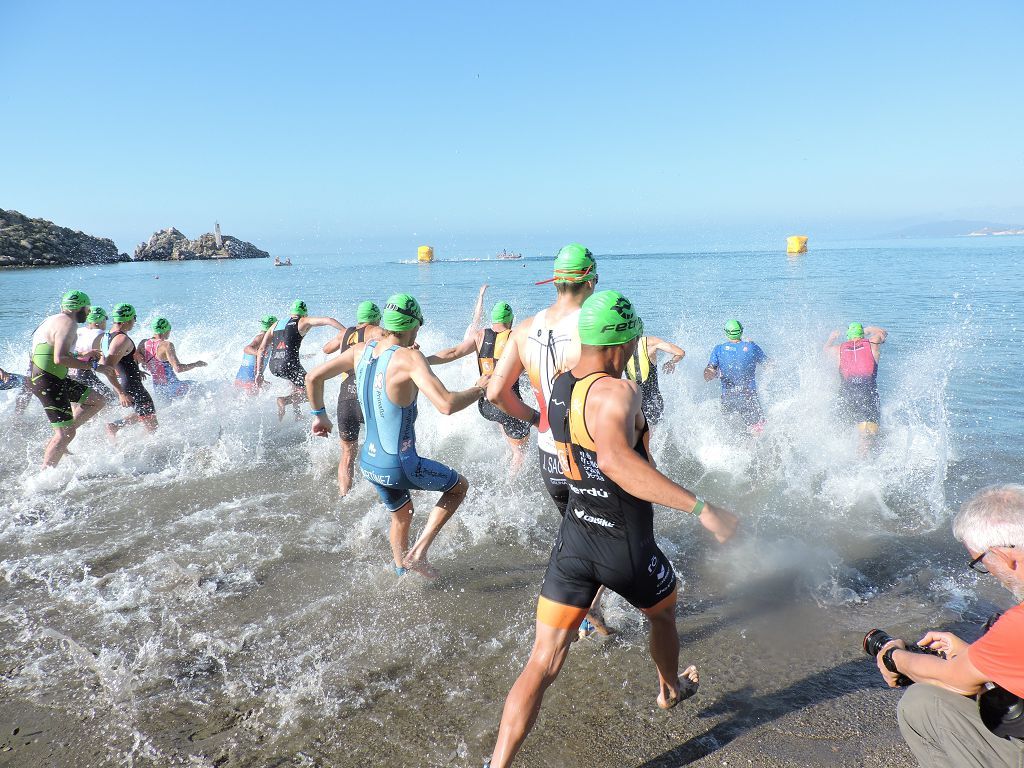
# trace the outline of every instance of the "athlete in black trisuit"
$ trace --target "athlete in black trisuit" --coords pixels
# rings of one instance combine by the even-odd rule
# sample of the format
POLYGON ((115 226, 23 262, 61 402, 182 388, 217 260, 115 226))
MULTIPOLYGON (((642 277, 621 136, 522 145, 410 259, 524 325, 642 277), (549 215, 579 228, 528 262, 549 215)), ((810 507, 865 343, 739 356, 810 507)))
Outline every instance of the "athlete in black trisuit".
POLYGON ((271 373, 292 383, 292 393, 277 398, 278 419, 283 420, 288 404, 293 404, 296 421, 299 417, 298 405, 306 400, 305 381, 306 372, 300 361, 300 348, 303 339, 312 327, 329 326, 343 332, 344 326, 332 317, 309 317, 305 301, 297 300, 291 305, 289 317, 281 319, 275 326, 266 332, 259 348, 256 361, 256 387, 261 386, 264 376, 263 363, 265 351, 270 350, 269 368, 271 373))
MULTIPOLYGON (((338 481, 339 497, 343 497, 350 491, 353 481, 354 464, 358 451, 360 429, 364 421, 358 399, 358 393, 354 374, 343 371, 337 405, 337 421, 341 445, 341 452, 338 469, 338 481)), ((371 341, 383 337, 383 331, 379 325, 381 314, 379 307, 371 301, 363 301, 357 309, 355 326, 344 329, 323 346, 324 354, 343 353, 354 345, 371 341)))
POLYGON ((650 623, 650 651, 660 679, 658 705, 667 710, 694 693, 700 679, 693 665, 678 676, 679 639, 675 623, 676 578, 671 564, 655 543, 652 502, 692 513, 722 543, 732 537, 738 521, 730 512, 712 506, 657 471, 648 461, 642 399, 636 383, 620 378, 642 332, 642 323, 628 300, 616 291, 602 291, 585 300, 579 315, 580 356, 577 365, 554 380, 547 411, 560 463, 570 491, 570 501, 549 561, 538 604, 535 641, 529 660, 506 699, 496 744, 489 765, 493 768, 509 766, 537 717, 544 693, 562 669, 569 647, 600 586, 616 591, 646 615, 650 623))
MULTIPOLYGON (((510 336, 514 317, 511 306, 506 302, 497 302, 491 311, 491 327, 478 330, 472 325, 462 343, 427 357, 428 362, 433 366, 452 362, 475 352, 477 357, 478 372, 482 375, 492 374, 510 336)), ((532 423, 518 419, 500 410, 485 398, 478 400, 478 410, 484 418, 500 425, 512 450, 512 459, 509 465, 509 476, 515 475, 522 466, 532 423)), ((512 395, 522 400, 518 379, 512 386, 512 395)), ((481 287, 477 305, 477 316, 482 306, 482 301, 487 285, 481 287)), ((539 413, 534 422, 539 421, 539 413)))
POLYGON ((118 432, 124 427, 139 422, 151 433, 158 427, 154 402, 142 381, 143 375, 139 367, 139 355, 135 344, 127 334, 135 325, 137 315, 133 305, 122 303, 115 306, 111 314, 113 324, 103 340, 104 362, 117 370, 122 388, 130 401, 127 405, 136 410, 134 415, 106 424, 107 435, 113 440, 118 432))

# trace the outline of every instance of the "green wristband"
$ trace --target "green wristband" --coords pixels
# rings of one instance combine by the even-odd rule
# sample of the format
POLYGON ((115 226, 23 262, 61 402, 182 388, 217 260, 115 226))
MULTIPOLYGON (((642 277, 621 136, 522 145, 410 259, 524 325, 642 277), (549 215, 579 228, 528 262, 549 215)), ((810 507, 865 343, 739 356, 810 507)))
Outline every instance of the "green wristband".
POLYGON ((699 516, 703 511, 706 505, 704 500, 699 497, 696 497, 696 503, 690 513, 694 516, 699 516))

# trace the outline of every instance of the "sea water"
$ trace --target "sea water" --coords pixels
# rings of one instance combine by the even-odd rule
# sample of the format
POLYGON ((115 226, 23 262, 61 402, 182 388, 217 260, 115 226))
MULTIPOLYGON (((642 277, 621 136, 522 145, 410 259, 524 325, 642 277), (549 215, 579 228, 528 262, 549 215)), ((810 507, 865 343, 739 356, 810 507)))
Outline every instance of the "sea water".
MULTIPOLYGON (((388 517, 365 480, 340 502, 336 493, 337 440, 311 437, 308 415, 278 423, 273 396, 288 391, 279 379, 257 398, 240 397, 230 383, 262 314, 284 315, 294 298, 348 325, 359 302, 403 291, 417 296, 427 319, 418 341, 427 354, 463 339, 480 284, 490 284, 484 310, 504 299, 521 319, 551 303, 550 254, 516 261, 465 260, 416 265, 393 255, 294 255, 290 269, 259 261, 151 263, 0 272, 0 367, 23 373, 32 331, 69 288, 85 290, 99 306, 128 301, 138 309, 137 343, 157 315, 170 318, 179 359, 209 363, 184 375, 204 389, 177 402, 158 401, 159 431, 124 430, 112 448, 101 430, 115 406, 82 429, 60 467, 42 473, 38 464, 50 430, 35 399, 20 418, 10 391, 0 396, 0 704, 47 720, 53 741, 81 765, 478 765, 493 741, 504 696, 530 650, 535 599, 558 520, 531 455, 521 476, 508 479, 505 441, 473 408, 445 418, 420 398, 419 452, 456 467, 472 483, 468 499, 431 549, 440 580, 397 579, 389 568, 388 517)), ((742 534, 719 548, 687 515, 664 509, 656 514, 657 537, 679 572, 683 659, 700 662, 711 707, 695 719, 649 728, 655 685, 640 614, 613 595, 604 606, 617 637, 577 645, 524 753, 526 765, 668 765, 715 750, 737 706, 771 718, 878 683, 856 647, 864 631, 878 625, 909 635, 940 623, 969 625, 1006 600, 990 582, 970 576, 948 526, 958 504, 983 485, 1023 478, 1022 238, 923 241, 832 244, 795 258, 773 251, 598 256, 600 285, 630 296, 644 320, 646 332, 682 345, 687 356, 673 374, 660 374, 667 414, 654 433, 653 452, 662 472, 741 517, 742 534), (883 426, 875 452, 859 459, 853 432, 831 421, 837 374, 821 350, 827 336, 853 320, 889 329, 879 371, 883 426), (758 380, 769 425, 755 440, 721 415, 718 382, 704 383, 701 372, 732 317, 771 358, 758 380), (802 664, 778 663, 785 648, 800 647, 802 664)), ((477 377, 471 361, 436 369, 449 388, 468 387, 477 377)), ((307 369, 326 359, 319 349, 334 331, 315 328, 302 345, 307 369)), ((421 522, 435 495, 413 494, 421 522)), ((337 380, 328 384, 325 403, 332 414, 337 380)))

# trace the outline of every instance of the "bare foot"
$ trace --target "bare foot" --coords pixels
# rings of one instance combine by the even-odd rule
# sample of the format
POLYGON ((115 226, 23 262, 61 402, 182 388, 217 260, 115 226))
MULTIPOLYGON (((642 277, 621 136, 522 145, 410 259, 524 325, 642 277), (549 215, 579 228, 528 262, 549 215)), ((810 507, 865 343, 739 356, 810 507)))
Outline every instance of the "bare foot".
POLYGON ((699 675, 695 666, 689 665, 679 677, 677 689, 673 690, 663 683, 657 699, 658 706, 663 709, 670 709, 674 707, 680 702, 692 696, 697 692, 699 684, 699 675))
POLYGON ((604 622, 602 617, 597 612, 589 612, 585 618, 593 625, 595 631, 602 636, 609 636, 614 633, 604 622))
POLYGON ((285 402, 286 398, 282 397, 278 397, 276 403, 277 401, 277 413, 279 421, 283 421, 286 411, 287 403, 285 402))
POLYGON ((108 439, 112 444, 116 444, 116 436, 118 429, 116 425, 112 423, 108 423, 105 427, 106 434, 108 439))
POLYGON ((435 579, 439 576, 439 572, 425 559, 416 560, 406 559, 404 567, 410 571, 414 572, 423 577, 431 580, 435 579))

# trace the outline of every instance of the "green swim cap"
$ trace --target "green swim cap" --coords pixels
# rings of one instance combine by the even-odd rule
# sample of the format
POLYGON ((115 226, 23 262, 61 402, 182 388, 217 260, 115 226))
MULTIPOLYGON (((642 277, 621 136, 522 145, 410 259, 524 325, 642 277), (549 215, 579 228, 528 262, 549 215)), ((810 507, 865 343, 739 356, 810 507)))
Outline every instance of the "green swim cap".
POLYGON ((109 318, 106 312, 102 307, 96 306, 91 308, 91 310, 87 316, 86 321, 88 323, 99 323, 104 322, 109 318))
POLYGON ((305 302, 300 300, 295 300, 291 306, 290 311, 290 315, 302 317, 308 315, 308 308, 305 302))
POLYGON ((580 283, 596 279, 597 275, 596 261, 589 249, 577 243, 573 243, 563 247, 558 253, 555 260, 553 283, 580 283))
POLYGON ((595 293, 584 302, 581 309, 578 324, 580 340, 583 345, 594 346, 610 346, 624 344, 642 335, 643 323, 630 301, 618 291, 606 290, 595 293))
POLYGON ((495 323, 501 323, 511 325, 514 317, 513 311, 509 303, 505 302, 497 302, 494 306, 491 313, 491 320, 495 323))
POLYGON ((91 304, 89 296, 81 291, 73 290, 64 294, 61 299, 61 306, 62 310, 75 311, 84 308, 88 308, 91 304))
POLYGON ((278 321, 278 317, 268 314, 263 316, 260 320, 260 325, 264 332, 265 332, 275 325, 278 321))
POLYGON ((381 318, 381 310, 373 301, 362 301, 357 308, 356 317, 357 323, 371 323, 375 324, 379 322, 381 318))
POLYGON ((136 319, 136 310, 131 304, 125 303, 118 303, 113 309, 111 317, 115 323, 126 323, 136 319))
POLYGON ((734 319, 727 322, 724 329, 726 335, 730 340, 737 341, 741 339, 743 331, 743 326, 739 321, 734 319))
POLYGON ((865 335, 863 325, 858 322, 852 322, 848 327, 846 336, 847 340, 862 339, 865 335))
POLYGON ((387 330, 397 332, 410 330, 425 324, 420 306, 415 298, 408 294, 402 293, 393 295, 388 299, 382 314, 382 327, 387 330))
POLYGON ((171 324, 166 318, 158 317, 153 322, 151 326, 152 331, 157 334, 161 334, 169 332, 171 329, 171 324))

